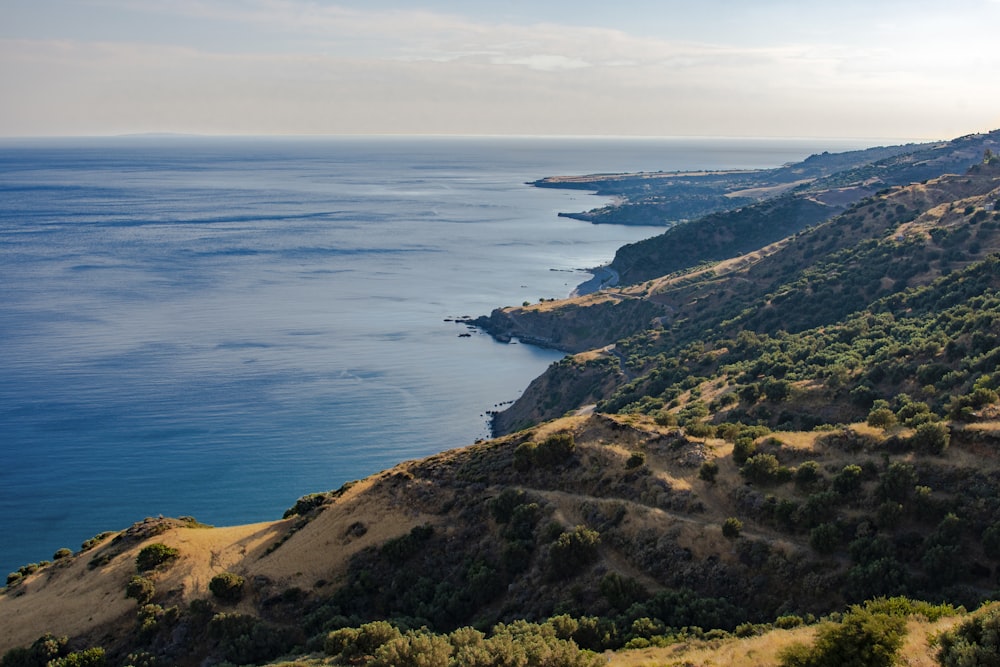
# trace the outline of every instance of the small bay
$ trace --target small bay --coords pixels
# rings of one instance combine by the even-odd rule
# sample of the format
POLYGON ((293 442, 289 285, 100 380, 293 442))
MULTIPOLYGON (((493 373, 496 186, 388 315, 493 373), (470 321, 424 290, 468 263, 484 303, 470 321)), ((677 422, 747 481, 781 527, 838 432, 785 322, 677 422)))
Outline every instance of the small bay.
POLYGON ((557 216, 557 212, 589 210, 607 201, 585 192, 532 188, 524 182, 552 175, 655 170, 773 167, 821 151, 864 147, 864 141, 804 140, 367 137, 345 138, 128 138, 0 140, 0 401, 0 567, 8 571, 149 515, 189 515, 216 525, 275 519, 302 494, 327 490, 406 460, 465 445, 488 436, 487 412, 514 398, 561 353, 517 344, 505 345, 446 320, 489 313, 494 307, 566 296, 621 245, 654 235, 658 228, 598 226, 557 216))

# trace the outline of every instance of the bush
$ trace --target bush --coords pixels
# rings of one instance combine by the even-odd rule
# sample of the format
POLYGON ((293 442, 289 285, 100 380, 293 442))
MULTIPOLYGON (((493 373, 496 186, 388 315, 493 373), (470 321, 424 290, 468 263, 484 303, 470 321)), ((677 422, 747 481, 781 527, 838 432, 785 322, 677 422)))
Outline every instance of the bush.
POLYGON ((447 637, 423 631, 409 631, 405 635, 396 638, 380 646, 375 653, 374 660, 370 663, 370 667, 448 667, 453 649, 447 637))
POLYGON ((742 466, 749 458, 755 454, 756 450, 756 446, 752 437, 748 436, 741 436, 735 439, 733 450, 733 459, 736 464, 742 466))
POLYGON ((645 455, 641 452, 633 452, 627 460, 625 464, 627 469, 631 469, 636 468, 642 466, 645 462, 645 455))
POLYGON ((161 543, 155 543, 142 548, 136 558, 136 567, 139 572, 144 572, 152 570, 166 563, 175 559, 180 555, 178 550, 161 543))
POLYGON ((282 518, 285 519, 295 516, 304 516, 316 509, 324 506, 329 498, 329 494, 325 493, 313 493, 302 497, 297 500, 294 506, 285 511, 282 518))
POLYGON ((822 478, 819 464, 815 461, 805 461, 795 469, 794 476, 795 485, 800 489, 805 490, 809 489, 822 478))
POLYGON ((886 430, 897 424, 896 414, 890 409, 886 407, 880 407, 872 410, 867 417, 867 424, 872 427, 886 430))
POLYGON ((492 515, 494 520, 499 524, 507 523, 511 519, 512 515, 516 508, 527 502, 527 495, 523 490, 511 488, 505 488, 500 494, 492 498, 488 502, 488 506, 492 515))
POLYGON ((218 641, 218 648, 224 660, 236 664, 258 664, 270 661, 288 651, 294 644, 292 629, 277 626, 252 616, 236 614, 218 613, 208 623, 208 635, 218 641))
POLYGON ((809 538, 810 546, 816 551, 821 554, 829 554, 834 552, 840 544, 841 540, 842 532, 839 526, 834 523, 822 523, 811 530, 809 538))
POLYGON ((53 560, 60 560, 69 557, 73 555, 73 551, 68 548, 61 548, 56 551, 53 555, 53 560))
POLYGON ((862 483, 862 468, 857 465, 847 465, 833 478, 833 487, 836 492, 843 496, 851 495, 858 491, 861 487, 862 483))
POLYGON ((714 483, 719 471, 719 464, 715 461, 705 461, 701 466, 699 472, 699 478, 710 483, 714 483))
POLYGON ((942 423, 934 422, 919 424, 914 435, 908 440, 915 451, 926 454, 939 455, 943 454, 947 449, 950 443, 950 433, 948 427, 942 423))
POLYGON ((739 537, 743 527, 743 523, 737 518, 733 517, 729 517, 722 523, 722 533, 726 538, 733 539, 739 537))
POLYGON ((970 667, 980 665, 1000 665, 1000 608, 994 607, 983 612, 977 613, 951 630, 941 634, 938 639, 937 661, 944 667, 970 667))
POLYGON ((906 618, 897 616, 878 613, 854 605, 838 624, 832 624, 821 628, 812 647, 806 647, 800 644, 788 648, 780 654, 780 664, 784 667, 890 667, 895 664, 896 655, 902 644, 906 628, 906 618))
POLYGON ((772 454, 756 454, 747 459, 739 471, 748 481, 760 484, 775 484, 784 482, 791 478, 791 472, 787 467, 781 466, 777 458, 772 454))
POLYGON ((535 465, 545 467, 558 465, 570 457, 575 450, 575 441, 573 435, 569 433, 557 433, 550 436, 540 443, 530 442, 523 442, 514 449, 514 466, 516 470, 523 472, 528 470, 535 465))
POLYGON ((797 615, 785 615, 777 618, 774 622, 774 627, 781 629, 791 629, 805 624, 803 618, 797 615))
POLYGON ((52 661, 66 654, 68 637, 57 637, 48 632, 34 641, 30 647, 19 647, 7 651, 0 662, 1 667, 45 667, 52 661))
POLYGON ((107 663, 105 652, 103 648, 97 647, 93 647, 84 650, 71 653, 64 657, 53 660, 48 663, 47 667, 104 667, 107 663))
POLYGON ((221 600, 229 602, 238 602, 243 596, 243 590, 245 579, 240 575, 230 572, 223 572, 213 577, 209 585, 209 589, 215 597, 221 600))
POLYGON ((555 465, 564 461, 572 455, 576 447, 573 435, 569 433, 558 433, 550 436, 540 443, 535 451, 535 459, 537 464, 545 466, 550 465, 555 465))
POLYGON ((577 574, 579 569, 591 563, 597 556, 600 539, 599 533, 584 526, 576 526, 573 530, 561 533, 551 547, 549 569, 551 575, 555 578, 565 578, 577 574))
POLYGON ((684 426, 684 431, 688 436, 698 438, 706 438, 715 436, 716 429, 713 425, 705 422, 690 422, 684 426))
POLYGON ((133 575, 126 587, 126 597, 136 599, 140 606, 147 604, 153 597, 155 593, 155 584, 149 579, 139 575, 133 575))
POLYGON ((386 621, 376 621, 365 624, 358 628, 345 628, 329 633, 324 642, 324 652, 332 656, 340 656, 342 661, 350 663, 361 662, 371 659, 379 648, 385 644, 402 636, 398 629, 386 621))

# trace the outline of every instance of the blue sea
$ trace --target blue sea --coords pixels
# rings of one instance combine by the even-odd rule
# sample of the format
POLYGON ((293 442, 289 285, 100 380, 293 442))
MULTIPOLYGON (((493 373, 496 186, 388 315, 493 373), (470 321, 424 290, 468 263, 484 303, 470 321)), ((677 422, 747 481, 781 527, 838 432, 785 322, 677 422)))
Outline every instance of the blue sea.
POLYGON ((407 460, 466 445, 489 435, 487 412, 514 398, 560 354, 520 344, 501 344, 446 319, 487 314, 498 306, 565 296, 621 245, 657 234, 660 229, 593 225, 555 215, 597 207, 607 201, 585 192, 532 188, 524 182, 551 175, 653 170, 765 167, 801 159, 814 152, 862 147, 867 142, 821 140, 449 138, 270 138, 122 137, 124 138, 0 140, 0 573, 47 558, 104 530, 121 529, 149 515, 189 515, 219 526, 275 519, 305 493, 328 490, 407 460))

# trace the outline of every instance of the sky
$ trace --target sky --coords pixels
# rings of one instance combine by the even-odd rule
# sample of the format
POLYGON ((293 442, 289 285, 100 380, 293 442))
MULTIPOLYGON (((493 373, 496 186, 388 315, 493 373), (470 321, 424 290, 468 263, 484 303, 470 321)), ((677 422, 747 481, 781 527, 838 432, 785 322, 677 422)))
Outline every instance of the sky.
POLYGON ((1000 128, 999 48, 1000 0, 825 0, 291 0, 1 0, 0 5, 0 136, 76 136, 157 133, 234 135, 449 134, 494 135, 727 136, 942 139, 1000 128))

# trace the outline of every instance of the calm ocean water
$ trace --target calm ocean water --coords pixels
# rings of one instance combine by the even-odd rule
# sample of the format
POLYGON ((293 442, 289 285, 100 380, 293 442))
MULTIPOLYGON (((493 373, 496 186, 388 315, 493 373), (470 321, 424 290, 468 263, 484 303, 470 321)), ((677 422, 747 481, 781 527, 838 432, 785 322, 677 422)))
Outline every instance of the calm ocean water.
POLYGON ((774 166, 815 152, 860 147, 857 141, 362 138, 304 139, 125 138, 0 141, 0 443, 0 574, 51 556, 56 549, 152 515, 189 515, 216 525, 275 519, 302 494, 334 488, 405 460, 464 445, 488 434, 485 411, 513 398, 559 354, 522 345, 503 345, 443 320, 487 313, 496 306, 566 295, 589 275, 578 270, 608 262, 620 245, 656 234, 657 229, 596 226, 555 216, 557 212, 591 209, 604 201, 586 193, 530 188, 523 182, 549 175, 643 170, 774 166))

